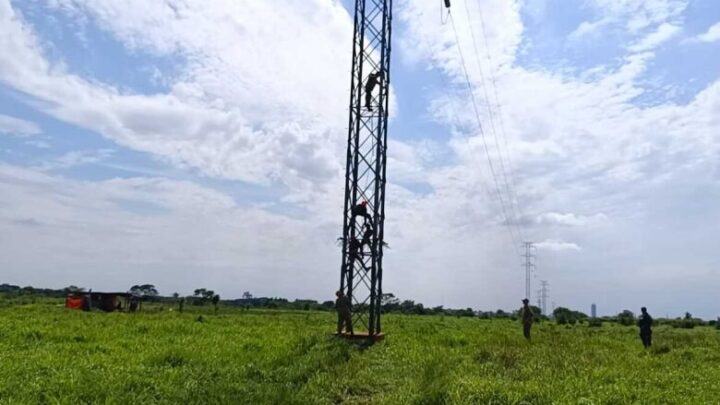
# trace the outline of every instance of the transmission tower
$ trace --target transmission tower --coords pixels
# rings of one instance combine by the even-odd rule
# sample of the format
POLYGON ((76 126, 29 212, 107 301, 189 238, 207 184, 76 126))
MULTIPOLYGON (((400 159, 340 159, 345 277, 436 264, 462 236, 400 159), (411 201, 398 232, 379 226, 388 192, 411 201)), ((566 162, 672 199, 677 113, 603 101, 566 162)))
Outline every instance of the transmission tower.
POLYGON ((351 302, 352 324, 357 336, 380 337, 381 333, 380 315, 382 291, 385 203, 388 94, 390 79, 390 67, 392 0, 355 0, 354 27, 346 170, 345 184, 343 235, 342 239, 343 247, 340 286, 351 302), (362 215, 358 215, 357 207, 364 206, 362 215))
POLYGON ((542 305, 541 304, 542 313, 547 316, 547 308, 548 288, 549 284, 547 280, 542 280, 540 281, 541 285, 540 293, 539 300, 540 300, 542 305))
POLYGON ((523 242, 522 247, 524 248, 524 252, 523 256, 525 259, 524 265, 525 269, 525 298, 530 300, 531 296, 531 275, 533 267, 535 267, 533 260, 535 257, 535 252, 534 254, 535 247, 533 242, 523 242))

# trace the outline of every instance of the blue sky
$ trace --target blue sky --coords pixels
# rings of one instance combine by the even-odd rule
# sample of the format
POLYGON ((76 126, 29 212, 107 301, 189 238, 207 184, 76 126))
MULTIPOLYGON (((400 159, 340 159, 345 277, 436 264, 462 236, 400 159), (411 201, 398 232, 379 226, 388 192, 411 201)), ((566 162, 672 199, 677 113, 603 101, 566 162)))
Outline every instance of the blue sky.
MULTIPOLYGON (((73 284, 111 290, 149 281, 168 294, 207 286, 231 297, 250 289, 254 294, 325 299, 337 283, 340 254, 332 241, 339 235, 352 25, 349 1, 263 2, 252 4, 125 0, 0 0, 2 47, 0 61, 0 224, 3 282, 58 287, 73 284)), ((439 5, 397 0, 393 46, 387 236, 392 248, 387 257, 386 290, 429 304, 490 309, 515 307, 524 291, 522 269, 516 256, 518 239, 536 240, 540 250, 535 281, 549 279, 555 303, 582 309, 597 301, 601 314, 644 305, 675 316, 689 311, 713 318, 720 310, 709 298, 720 281, 712 247, 717 245, 720 141, 720 5, 710 0, 580 1, 453 0, 452 17, 458 29, 457 41, 449 24, 440 23, 439 5), (457 47, 462 50, 486 138, 479 132, 457 47)))

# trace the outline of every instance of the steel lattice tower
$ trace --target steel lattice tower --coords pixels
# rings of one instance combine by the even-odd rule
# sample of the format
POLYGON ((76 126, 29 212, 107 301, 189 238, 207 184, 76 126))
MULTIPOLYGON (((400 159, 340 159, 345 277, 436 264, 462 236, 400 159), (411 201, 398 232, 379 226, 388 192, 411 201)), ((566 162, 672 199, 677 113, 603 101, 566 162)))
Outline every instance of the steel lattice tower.
POLYGON ((532 270, 535 266, 532 262, 533 258, 535 258, 535 254, 533 252, 535 246, 533 242, 523 242, 522 247, 526 250, 523 256, 525 259, 524 268, 525 266, 525 298, 530 300, 531 290, 531 276, 532 270))
POLYGON ((352 65, 344 207, 343 242, 340 289, 345 292, 352 304, 352 322, 357 334, 363 335, 366 330, 369 337, 379 336, 381 332, 380 316, 382 289, 385 204, 388 95, 390 79, 390 67, 392 0, 355 0, 355 7, 352 65), (365 221, 371 223, 371 237, 362 248, 363 254, 354 253, 352 243, 362 240, 365 232, 365 221), (369 217, 353 216, 353 208, 365 200, 369 217), (381 79, 374 90, 368 92, 366 86, 371 75, 379 72, 381 79), (370 101, 371 109, 367 108, 366 101, 370 101))

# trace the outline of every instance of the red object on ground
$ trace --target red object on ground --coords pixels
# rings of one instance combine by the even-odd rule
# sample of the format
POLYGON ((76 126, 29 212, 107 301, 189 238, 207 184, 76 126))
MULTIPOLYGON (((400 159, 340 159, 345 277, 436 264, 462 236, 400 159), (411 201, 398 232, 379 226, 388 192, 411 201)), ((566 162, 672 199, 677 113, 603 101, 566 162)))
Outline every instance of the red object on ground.
POLYGON ((66 298, 65 308, 76 309, 83 309, 83 305, 85 298, 83 297, 74 297, 70 296, 66 298))

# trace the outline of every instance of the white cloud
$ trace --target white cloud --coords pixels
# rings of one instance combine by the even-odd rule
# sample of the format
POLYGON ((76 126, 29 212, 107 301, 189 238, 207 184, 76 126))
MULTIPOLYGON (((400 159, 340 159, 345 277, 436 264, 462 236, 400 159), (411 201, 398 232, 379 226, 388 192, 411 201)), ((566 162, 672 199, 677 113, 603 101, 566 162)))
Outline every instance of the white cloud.
POLYGON ((593 22, 584 21, 578 25, 576 29, 568 35, 568 39, 574 41, 578 41, 586 39, 589 36, 596 36, 600 34, 603 28, 612 23, 612 20, 608 18, 604 18, 593 22))
MULTIPOLYGON (((1 195, 7 227, 0 235, 13 235, 13 244, 0 244, 15 278, 49 275, 47 268, 63 268, 51 276, 59 283, 76 276, 92 284, 98 264, 104 264, 102 282, 115 286, 151 276, 161 288, 173 290, 214 283, 235 291, 265 289, 267 294, 322 297, 336 285, 340 254, 332 243, 340 229, 345 112, 350 21, 336 3, 312 1, 282 4, 186 1, 173 9, 160 2, 62 1, 132 48, 189 61, 168 93, 144 96, 85 79, 46 60, 30 26, 16 18, 6 1, 0 1, 0 28, 7 52, 0 53, 0 80, 40 100, 44 109, 55 117, 89 128, 116 142, 211 175, 260 183, 284 182, 292 192, 261 208, 239 205, 229 196, 191 183, 145 178, 82 183, 6 166, 1 195), (28 229, 29 223, 53 229, 46 237, 28 229), (283 212, 304 207, 296 220, 270 212, 283 212), (34 254, 34 246, 53 252, 48 256, 34 254)), ((710 251, 717 243, 717 211, 708 210, 702 223, 684 217, 705 197, 713 201, 720 179, 720 81, 708 86, 686 105, 669 103, 643 108, 634 103, 653 52, 625 55, 619 67, 608 67, 581 79, 559 72, 521 67, 516 60, 524 35, 519 2, 499 0, 482 3, 492 59, 480 57, 484 71, 494 70, 523 217, 536 219, 536 225, 525 230, 528 240, 538 240, 549 258, 538 270, 552 282, 558 301, 581 305, 585 298, 573 293, 592 278, 596 293, 620 281, 639 279, 638 267, 648 266, 647 251, 668 234, 677 239, 654 255, 668 277, 681 277, 691 263, 701 273, 708 266, 696 254, 679 257, 675 252, 689 248, 710 251), (687 219, 692 229, 673 229, 673 224, 687 219)), ((407 24, 407 31, 396 31, 395 54, 447 76, 430 112, 437 123, 448 126, 453 138, 443 147, 452 156, 440 166, 434 159, 435 144, 420 141, 390 143, 386 236, 391 247, 386 256, 385 289, 400 296, 448 306, 510 307, 522 293, 520 272, 469 104, 452 31, 437 22, 437 4, 398 1, 396 15, 407 24), (420 196, 396 183, 426 181, 433 190, 420 196)), ((638 37, 657 30, 665 23, 676 26, 684 1, 601 1, 613 20, 638 37)), ((480 40, 477 3, 471 2, 471 25, 460 11, 454 14, 485 124, 490 122, 470 39, 471 26, 480 40)), ((488 126, 489 150, 495 166, 504 148, 496 144, 488 126)), ((617 302, 629 299, 625 290, 607 295, 617 302)), ((717 285, 717 275, 709 275, 707 284, 717 285)), ((636 294, 651 302, 653 294, 636 294)), ((459 0, 453 10, 465 9, 459 0)))
POLYGON ((30 140, 25 142, 23 142, 27 145, 35 147, 41 149, 47 149, 51 147, 50 143, 40 140, 30 140))
POLYGON ((283 182, 294 191, 328 179, 340 172, 345 120, 346 88, 350 58, 348 51, 352 29, 350 18, 339 3, 327 2, 278 4, 192 1, 176 7, 142 1, 58 1, 63 10, 91 15, 99 27, 110 32, 131 49, 140 49, 187 60, 183 73, 168 94, 138 95, 101 83, 86 80, 47 60, 31 27, 16 14, 7 0, 0 2, 0 35, 8 39, 0 56, 0 81, 39 100, 46 111, 57 118, 96 131, 121 145, 152 153, 181 166, 197 168, 210 175, 258 183, 283 182))
POLYGON ((720 21, 710 27, 706 32, 696 37, 696 40, 702 42, 713 42, 720 41, 720 21))
POLYGON ((570 213, 546 212, 537 216, 536 221, 538 224, 547 225, 579 226, 584 226, 602 222, 606 220, 607 216, 601 213, 590 216, 583 216, 570 213))
MULTIPOLYGON (((527 240, 542 240, 540 246, 549 252, 574 251, 583 253, 583 260, 557 257, 543 270, 546 278, 562 273, 564 289, 576 290, 591 269, 600 269, 605 278, 597 281, 601 284, 635 277, 637 264, 643 261, 643 237, 627 229, 646 228, 667 220, 656 218, 657 203, 685 205, 682 196, 667 192, 683 186, 689 177, 703 185, 702 189, 718 189, 720 138, 714 137, 720 127, 720 81, 714 82, 687 104, 660 103, 653 107, 640 107, 634 100, 644 92, 641 84, 655 55, 650 50, 677 34, 686 2, 671 1, 639 2, 603 2, 608 17, 623 25, 636 36, 651 33, 624 57, 619 67, 606 67, 590 75, 579 76, 510 64, 496 67, 497 84, 509 145, 516 172, 518 199, 525 218, 535 218, 536 225, 525 231, 527 240), (604 253, 631 250, 607 270, 602 262, 604 253), (591 234, 583 227, 600 224, 591 234), (583 217, 573 212, 603 213, 583 217), (571 272, 572 267, 582 268, 581 272, 571 272)), ((418 61, 447 74, 458 86, 443 91, 433 102, 432 111, 438 121, 452 127, 457 137, 450 142, 457 159, 455 166, 428 174, 437 191, 427 199, 436 199, 436 211, 429 210, 423 201, 413 203, 422 212, 436 212, 459 233, 462 228, 461 211, 475 217, 466 223, 494 230, 493 237, 505 239, 506 230, 497 227, 502 221, 492 179, 484 158, 485 153, 470 110, 457 51, 453 48, 451 28, 431 24, 430 19, 437 18, 434 6, 412 3, 407 21, 426 21, 404 41, 413 44, 413 54, 421 55, 418 61)), ((485 101, 480 79, 474 66, 472 43, 468 31, 459 24, 460 39, 477 91, 476 99, 485 101)), ((481 121, 485 123, 491 155, 497 172, 499 150, 488 127, 489 115, 481 110, 481 121)), ((695 230, 716 241, 710 226, 697 223, 695 230)), ((515 39, 507 39, 507 44, 517 44, 524 31, 510 26, 515 39)), ((487 21, 498 30, 509 23, 501 18, 487 21)), ((504 248, 491 256, 508 254, 510 249, 505 241, 504 248)), ((674 277, 683 277, 683 267, 673 269, 674 277)), ((511 13, 516 5, 506 1, 506 11, 511 13)), ((659 263, 675 255, 668 250, 659 263)), ((581 300, 568 292, 568 300, 581 300)), ((481 60, 485 63, 484 52, 481 48, 481 60)))
POLYGON ((0 114, 0 133, 21 137, 26 137, 42 133, 42 132, 38 125, 33 122, 6 115, 0 114))
POLYGON ((541 242, 536 243, 535 245, 538 249, 543 250, 556 251, 554 252, 565 251, 579 251, 582 249, 575 243, 567 242, 560 240, 549 239, 541 242))
POLYGON ((98 150, 84 150, 68 152, 52 160, 41 163, 38 167, 39 170, 47 171, 52 170, 65 169, 81 165, 96 163, 106 159, 113 155, 114 150, 110 149, 102 149, 98 150))
POLYGON ((689 2, 686 0, 647 0, 643 1, 627 0, 591 0, 590 4, 606 17, 616 21, 623 21, 627 30, 632 33, 637 33, 661 24, 678 18, 687 7, 689 2))
POLYGON ((654 49, 660 45, 666 42, 675 36, 681 31, 681 27, 679 26, 668 23, 663 23, 653 32, 649 34, 636 43, 630 46, 628 49, 633 52, 642 52, 654 49))

